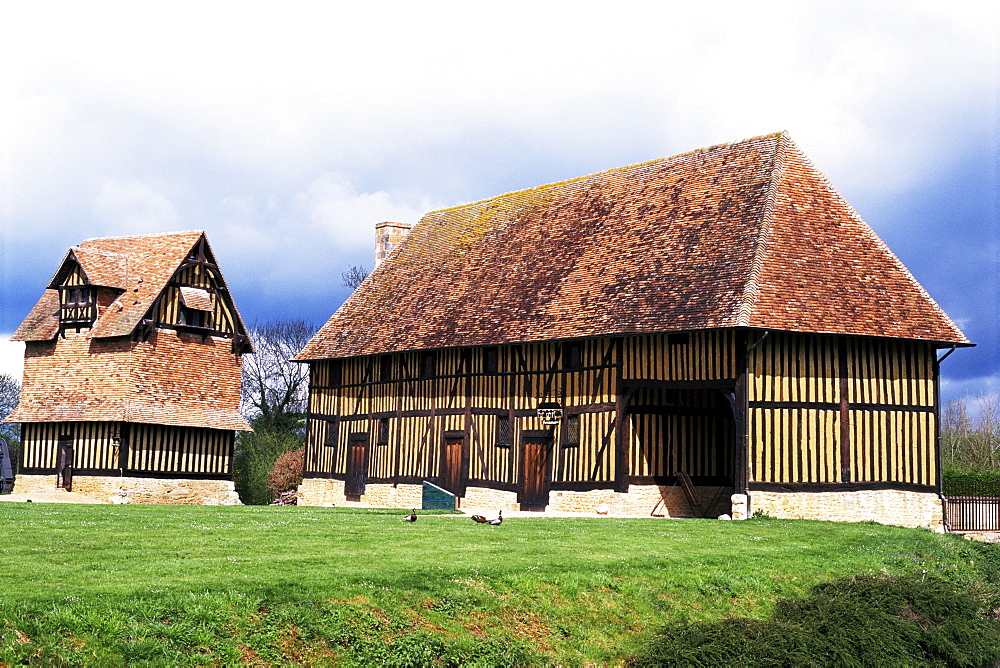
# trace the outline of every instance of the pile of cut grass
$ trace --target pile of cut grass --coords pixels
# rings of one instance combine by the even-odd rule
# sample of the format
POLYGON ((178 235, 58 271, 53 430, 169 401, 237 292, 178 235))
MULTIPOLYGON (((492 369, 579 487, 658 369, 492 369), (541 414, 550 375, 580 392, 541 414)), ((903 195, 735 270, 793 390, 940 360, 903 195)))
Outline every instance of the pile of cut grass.
POLYGON ((37 504, 0 504, 6 544, 0 558, 0 663, 157 664, 315 663, 422 665, 615 664, 643 653, 666 623, 713 623, 726 618, 770 619, 780 600, 802 600, 817 584, 874 572, 903 577, 916 572, 969 587, 984 586, 983 569, 991 563, 975 545, 954 537, 879 525, 757 519, 745 521, 549 518, 509 518, 499 527, 478 525, 458 516, 421 514, 416 524, 402 522, 402 512, 270 507, 84 506, 37 504))

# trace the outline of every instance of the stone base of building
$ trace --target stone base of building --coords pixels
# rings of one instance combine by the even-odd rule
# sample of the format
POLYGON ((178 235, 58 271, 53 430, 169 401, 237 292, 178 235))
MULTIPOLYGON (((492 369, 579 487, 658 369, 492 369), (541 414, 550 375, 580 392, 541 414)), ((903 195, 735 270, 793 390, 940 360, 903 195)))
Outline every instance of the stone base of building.
POLYGON ((517 500, 517 492, 480 487, 470 487, 466 488, 466 496, 459 499, 459 507, 467 511, 492 517, 499 511, 516 511, 520 509, 520 505, 517 500))
MULTIPOLYGON (((74 475, 72 483, 72 492, 106 503, 125 504, 212 505, 242 505, 232 481, 224 480, 164 479, 152 478, 74 475)), ((57 491, 54 475, 18 475, 15 480, 14 493, 49 493, 57 491)))
POLYGON ((340 480, 321 478, 305 478, 298 488, 297 506, 375 507, 386 508, 421 508, 423 486, 418 484, 376 484, 370 483, 365 486, 365 493, 356 500, 348 500, 344 494, 345 482, 340 480))
MULTIPOLYGON (((732 488, 716 487, 696 487, 701 506, 692 505, 680 486, 632 485, 626 494, 608 490, 574 491, 556 490, 550 491, 546 511, 602 515, 672 517, 716 517, 733 513, 732 488)), ((363 495, 358 500, 347 500, 344 494, 344 481, 321 478, 306 478, 298 488, 298 506, 420 508, 422 503, 422 486, 410 484, 367 484, 363 495)), ((516 492, 471 486, 466 489, 466 495, 458 499, 458 508, 472 512, 492 513, 498 510, 515 511, 520 509, 516 492)))
POLYGON ((593 513, 600 515, 617 515, 651 517, 680 518, 705 517, 714 518, 731 513, 732 488, 709 486, 695 488, 699 504, 693 504, 680 486, 644 485, 630 485, 627 492, 622 493, 607 489, 584 491, 573 491, 555 490, 550 492, 547 510, 559 512, 593 513))
POLYGON ((850 492, 775 492, 751 491, 749 509, 751 513, 762 512, 767 515, 782 518, 853 522, 872 521, 889 525, 926 528, 939 532, 944 532, 942 499, 935 493, 894 490, 869 490, 850 492))

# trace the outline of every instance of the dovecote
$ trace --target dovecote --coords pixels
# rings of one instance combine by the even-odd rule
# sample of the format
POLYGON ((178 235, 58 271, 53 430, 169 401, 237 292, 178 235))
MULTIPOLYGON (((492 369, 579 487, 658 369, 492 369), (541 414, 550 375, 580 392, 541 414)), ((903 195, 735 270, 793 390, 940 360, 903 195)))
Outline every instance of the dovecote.
POLYGON ((21 402, 7 420, 22 424, 23 459, 15 491, 47 491, 59 487, 101 498, 137 499, 158 502, 239 502, 230 482, 234 432, 250 428, 239 412, 242 355, 252 351, 245 327, 203 231, 86 240, 66 253, 40 299, 11 339, 26 342, 21 402), (190 493, 171 495, 162 490, 190 488, 190 493))

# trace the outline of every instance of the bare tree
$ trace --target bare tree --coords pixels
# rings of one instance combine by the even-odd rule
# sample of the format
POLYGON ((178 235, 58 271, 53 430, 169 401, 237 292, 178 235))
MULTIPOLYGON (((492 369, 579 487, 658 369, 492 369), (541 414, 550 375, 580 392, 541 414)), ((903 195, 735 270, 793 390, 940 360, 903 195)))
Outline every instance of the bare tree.
POLYGON ((947 402, 941 421, 941 438, 943 463, 951 466, 982 468, 989 470, 1000 470, 1000 396, 984 394, 977 398, 974 405, 975 416, 970 415, 970 411, 965 398, 947 402))
MULTIPOLYGON (((0 374, 0 420, 8 416, 16 407, 19 401, 21 386, 18 380, 7 374, 0 374)), ((8 454, 15 475, 20 457, 20 432, 17 424, 0 422, 0 437, 8 444, 8 454)))
POLYGON ((249 333, 255 352, 244 357, 243 365, 242 396, 243 412, 249 421, 288 429, 306 412, 309 366, 290 361, 304 346, 316 331, 315 327, 301 320, 258 322, 250 328, 249 333))
POLYGON ((255 353, 243 357, 242 406, 244 415, 254 427, 254 432, 242 432, 238 435, 233 459, 233 479, 242 501, 247 504, 268 504, 275 498, 267 486, 268 478, 276 460, 283 452, 300 448, 304 437, 303 418, 307 409, 308 366, 290 361, 303 347, 315 332, 315 327, 300 320, 255 323, 248 331, 255 353))
POLYGON ((368 270, 361 266, 353 265, 346 271, 342 272, 343 286, 354 289, 358 287, 369 274, 368 270))
POLYGON ((973 432, 974 427, 965 398, 946 402, 941 419, 941 436, 942 456, 945 463, 957 463, 961 461, 965 450, 969 435, 973 432))

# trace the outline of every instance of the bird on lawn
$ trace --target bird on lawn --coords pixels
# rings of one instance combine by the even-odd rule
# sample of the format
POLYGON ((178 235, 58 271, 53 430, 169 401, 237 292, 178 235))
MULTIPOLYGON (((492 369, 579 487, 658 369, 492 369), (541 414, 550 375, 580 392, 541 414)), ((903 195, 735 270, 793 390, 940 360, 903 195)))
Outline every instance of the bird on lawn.
POLYGON ((502 515, 502 508, 497 517, 492 519, 488 519, 481 515, 472 515, 471 518, 474 522, 482 524, 487 524, 495 526, 501 524, 503 520, 502 515))
POLYGON ((405 522, 416 522, 417 520, 417 516, 415 510, 416 509, 411 509, 411 514, 404 517, 405 522))

